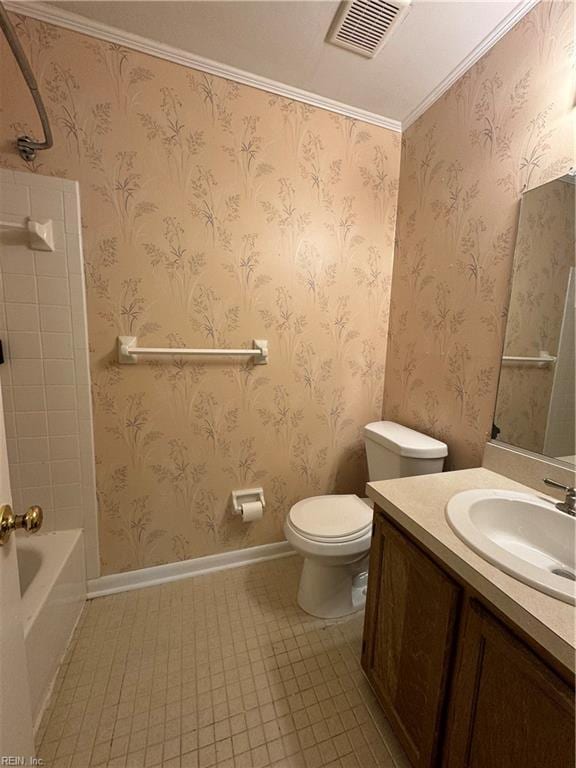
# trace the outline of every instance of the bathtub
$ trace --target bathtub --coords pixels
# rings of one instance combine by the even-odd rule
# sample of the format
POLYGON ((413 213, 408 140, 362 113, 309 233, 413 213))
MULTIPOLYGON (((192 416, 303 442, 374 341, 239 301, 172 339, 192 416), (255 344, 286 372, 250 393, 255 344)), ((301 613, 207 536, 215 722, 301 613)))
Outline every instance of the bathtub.
POLYGON ((67 530, 27 536, 18 533, 17 552, 25 643, 28 666, 28 675, 34 722, 38 724, 51 689, 54 678, 86 599, 86 585, 83 534, 83 530, 67 530))

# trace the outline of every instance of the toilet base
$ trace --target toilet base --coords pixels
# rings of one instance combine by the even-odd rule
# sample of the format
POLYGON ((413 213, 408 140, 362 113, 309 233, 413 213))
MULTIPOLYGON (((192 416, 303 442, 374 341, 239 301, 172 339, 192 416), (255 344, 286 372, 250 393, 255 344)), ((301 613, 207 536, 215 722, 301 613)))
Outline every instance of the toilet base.
POLYGON ((353 563, 348 563, 340 565, 326 565, 319 560, 305 557, 300 581, 297 600, 300 607, 306 612, 318 618, 335 619, 354 613, 364 607, 366 599, 368 560, 367 556, 353 563))

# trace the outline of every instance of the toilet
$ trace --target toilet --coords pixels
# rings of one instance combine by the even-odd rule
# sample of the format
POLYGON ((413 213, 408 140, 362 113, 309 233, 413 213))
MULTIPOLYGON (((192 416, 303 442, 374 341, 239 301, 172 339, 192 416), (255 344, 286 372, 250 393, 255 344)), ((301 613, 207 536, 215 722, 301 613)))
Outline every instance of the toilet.
MULTIPOLYGON (((326 495, 307 498, 296 503, 287 515, 284 526, 286 539, 304 558, 298 593, 298 603, 303 610, 316 617, 332 619, 342 617, 362 608, 365 604, 373 512, 372 500, 351 495, 326 495)), ((445 443, 393 422, 381 421, 368 424, 363 430, 368 464, 369 481, 375 481, 441 472, 448 451, 445 443)))

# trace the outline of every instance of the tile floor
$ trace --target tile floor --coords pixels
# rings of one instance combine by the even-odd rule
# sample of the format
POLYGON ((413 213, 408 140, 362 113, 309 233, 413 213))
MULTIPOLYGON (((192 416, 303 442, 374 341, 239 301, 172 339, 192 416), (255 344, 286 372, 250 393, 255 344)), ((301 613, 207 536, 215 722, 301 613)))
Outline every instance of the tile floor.
POLYGON ((58 676, 53 694, 38 733, 39 755, 50 768, 87 768, 94 765, 110 768, 262 768, 266 766, 350 768, 406 768, 407 764, 361 672, 359 661, 362 627, 362 614, 332 623, 312 618, 299 609, 295 600, 301 561, 297 556, 211 574, 156 587, 96 599, 88 603, 58 676))

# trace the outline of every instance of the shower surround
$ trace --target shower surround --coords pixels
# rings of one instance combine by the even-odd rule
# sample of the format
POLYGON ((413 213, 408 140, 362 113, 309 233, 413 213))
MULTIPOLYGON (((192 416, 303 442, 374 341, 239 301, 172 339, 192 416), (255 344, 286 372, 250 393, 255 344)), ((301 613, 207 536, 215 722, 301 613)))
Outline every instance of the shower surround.
POLYGON ((381 416, 400 153, 401 135, 23 17, 12 17, 43 92, 55 134, 55 147, 26 168, 11 146, 12 136, 37 129, 26 88, 5 43, 0 41, 3 103, 1 165, 80 181, 94 416, 102 573, 112 573, 282 540, 284 513, 298 499, 329 492, 362 492, 366 476, 361 439, 362 425, 381 416), (117 335, 134 335, 146 346, 247 346, 254 337, 270 340, 270 365, 256 368, 237 362, 162 361, 121 367, 114 362, 117 335), (230 489, 263 485, 268 503, 263 521, 245 526, 229 512, 230 489))
MULTIPOLYGON (((45 514, 41 533, 84 529, 84 539, 80 546, 85 552, 87 578, 99 576, 99 565, 92 413, 91 406, 78 185, 73 181, 0 169, 0 219, 20 225, 29 217, 41 221, 51 219, 53 226, 55 251, 31 251, 26 233, 4 228, 0 234, 0 329, 6 360, 0 368, 0 375, 13 505, 18 514, 33 504, 41 505, 45 514)), ((50 577, 43 577, 44 586, 50 583, 50 577)))

